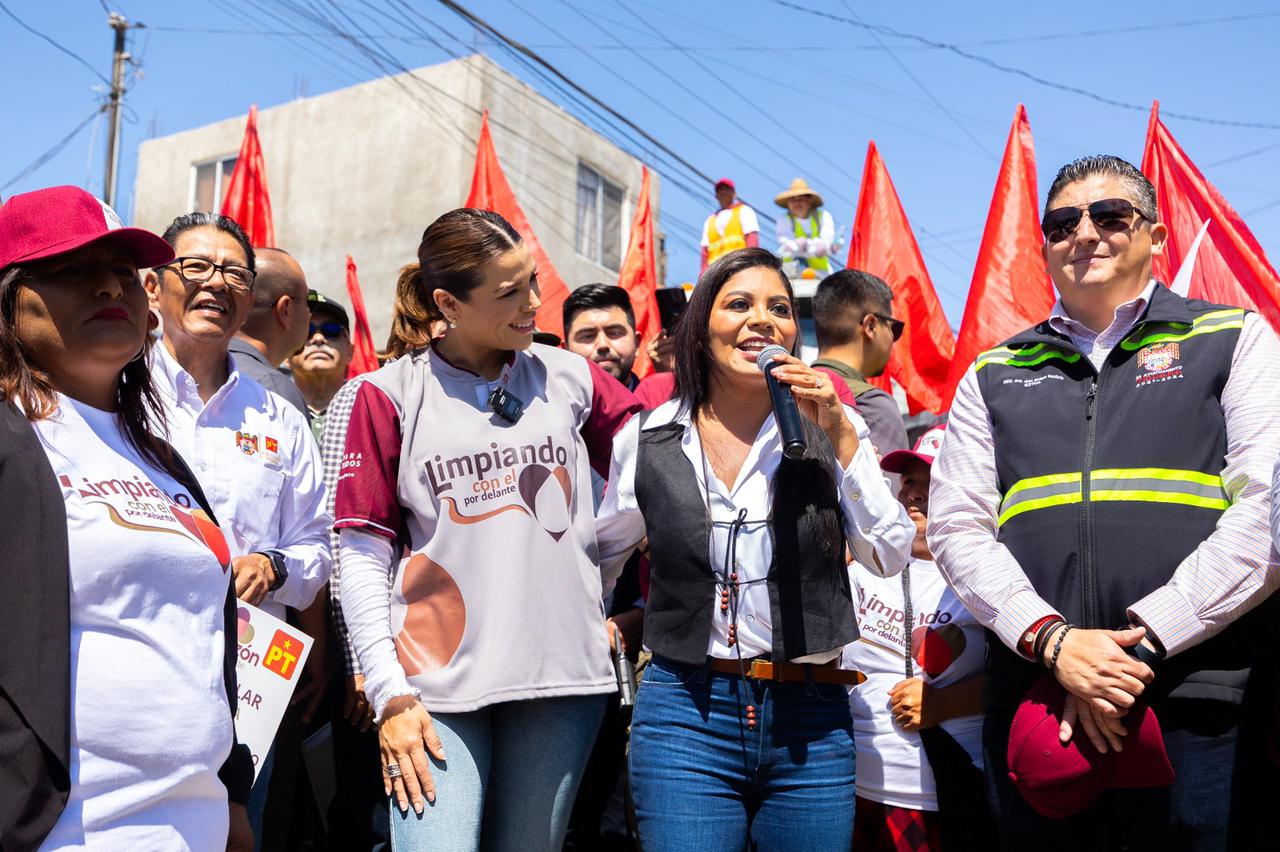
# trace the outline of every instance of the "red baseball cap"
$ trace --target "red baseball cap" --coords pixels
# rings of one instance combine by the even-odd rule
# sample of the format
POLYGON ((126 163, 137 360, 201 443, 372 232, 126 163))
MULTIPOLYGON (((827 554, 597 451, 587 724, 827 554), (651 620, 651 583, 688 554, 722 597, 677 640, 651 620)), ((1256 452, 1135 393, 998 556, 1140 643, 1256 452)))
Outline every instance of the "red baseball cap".
POLYGON ((1011 726, 1007 756, 1010 779, 1023 798, 1038 814, 1053 819, 1063 819, 1090 808, 1105 790, 1113 788, 1159 787, 1171 785, 1176 777, 1167 755, 1159 722, 1150 707, 1144 704, 1135 705, 1125 717, 1124 751, 1100 754, 1081 730, 1077 729, 1066 746, 1059 741, 1059 727, 1067 693, 1051 675, 1045 675, 1027 694, 1016 712, 1011 726))
POLYGON ((172 248, 160 237, 144 229, 126 227, 111 208, 93 195, 76 186, 57 186, 12 196, 0 209, 0 268, 51 257, 75 250, 101 240, 110 240, 125 248, 139 268, 151 268, 169 263, 175 257, 172 248))
POLYGON ((721 186, 726 186, 736 192, 736 185, 729 177, 723 177, 716 181, 715 188, 719 188, 721 186))
POLYGON ((929 429, 919 438, 913 450, 895 450, 885 455, 880 462, 882 470, 892 473, 902 473, 910 459, 918 459, 931 466, 940 450, 945 433, 945 424, 940 424, 929 429))

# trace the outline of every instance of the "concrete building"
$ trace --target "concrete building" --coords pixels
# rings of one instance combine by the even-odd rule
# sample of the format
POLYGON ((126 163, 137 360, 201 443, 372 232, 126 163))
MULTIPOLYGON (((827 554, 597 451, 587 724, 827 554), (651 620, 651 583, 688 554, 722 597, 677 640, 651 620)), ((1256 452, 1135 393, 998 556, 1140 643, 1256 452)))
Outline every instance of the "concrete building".
MULTIPOLYGON (((441 214, 464 203, 470 187, 482 110, 488 109, 495 146, 506 175, 533 229, 568 286, 616 281, 641 180, 641 163, 482 55, 475 55, 259 111, 259 122, 277 243, 298 258, 314 288, 346 304, 345 256, 350 253, 356 264, 376 344, 386 341, 399 268, 413 260, 424 228, 441 214)), ((134 206, 135 224, 160 233, 175 216, 197 209, 219 209, 243 138, 245 114, 206 126, 146 141, 140 146, 134 206)), ((657 175, 650 182, 655 214, 659 208, 657 175)))

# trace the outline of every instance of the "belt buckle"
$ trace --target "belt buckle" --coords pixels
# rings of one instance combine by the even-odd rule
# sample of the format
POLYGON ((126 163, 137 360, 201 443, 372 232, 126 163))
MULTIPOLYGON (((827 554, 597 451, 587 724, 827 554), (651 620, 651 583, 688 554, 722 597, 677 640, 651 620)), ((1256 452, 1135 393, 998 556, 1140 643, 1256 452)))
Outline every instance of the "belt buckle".
POLYGON ((772 661, 756 659, 752 661, 747 674, 751 679, 770 681, 774 680, 775 671, 772 661))

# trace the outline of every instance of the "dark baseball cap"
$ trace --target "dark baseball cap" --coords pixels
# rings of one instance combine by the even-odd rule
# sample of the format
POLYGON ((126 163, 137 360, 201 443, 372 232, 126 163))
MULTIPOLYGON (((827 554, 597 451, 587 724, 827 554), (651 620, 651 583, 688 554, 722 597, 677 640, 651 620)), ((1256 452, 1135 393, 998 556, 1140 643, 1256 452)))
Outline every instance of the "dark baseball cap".
POLYGON ((127 251, 138 268, 154 268, 171 262, 175 256, 172 247, 160 237, 144 229, 125 227, 117 214, 107 204, 81 188, 73 186, 57 186, 12 196, 0 209, 0 269, 19 263, 25 263, 52 257, 79 249, 92 243, 111 241, 127 251))
POLYGON ((322 311, 328 313, 350 332, 350 323, 348 313, 342 305, 326 297, 313 289, 308 290, 308 305, 313 314, 322 311))
POLYGON ((1053 819, 1063 819, 1090 808, 1106 789, 1168 786, 1174 782, 1175 775, 1167 755, 1159 722, 1150 707, 1139 701, 1123 718, 1128 733, 1123 740, 1123 751, 1099 753, 1078 725, 1069 743, 1063 745, 1059 738, 1059 729, 1067 693, 1052 675, 1045 675, 1028 692, 1015 714, 1010 731, 1007 755, 1010 779, 1023 798, 1038 814, 1053 819))

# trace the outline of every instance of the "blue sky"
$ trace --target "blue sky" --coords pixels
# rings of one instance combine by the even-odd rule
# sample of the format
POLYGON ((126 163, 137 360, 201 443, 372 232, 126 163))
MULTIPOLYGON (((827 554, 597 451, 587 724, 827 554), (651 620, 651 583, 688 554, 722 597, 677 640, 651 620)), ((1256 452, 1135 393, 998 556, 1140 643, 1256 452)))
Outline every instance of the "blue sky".
MULTIPOLYGON (((1280 247, 1280 101, 1271 88, 1280 75, 1280 10, 1268 3, 1163 3, 1156 18, 1147 5, 743 1, 738 4, 660 0, 466 0, 465 7, 538 52, 703 172, 734 177, 743 197, 773 216, 772 197, 800 174, 819 190, 847 238, 868 139, 875 139, 895 182, 949 319, 958 325, 1008 128, 1017 102, 1026 103, 1035 140, 1041 191, 1059 165, 1085 153, 1109 152, 1139 162, 1151 99, 1160 98, 1165 122, 1192 158, 1244 217, 1275 264, 1280 247), (1125 109, 991 67, 983 60, 1143 109, 1125 109), (1248 128, 1175 117, 1172 113, 1217 121, 1267 123, 1272 128, 1248 128), (967 58, 935 44, 944 42, 981 59, 967 58)), ((305 16, 311 8, 359 25, 400 63, 412 68, 451 58, 446 51, 479 49, 559 102, 564 98, 435 0, 340 0, 309 3, 272 0, 1 0, 11 12, 109 76, 111 39, 103 4, 149 26, 131 35, 130 48, 141 63, 130 84, 118 208, 129 219, 137 145, 144 140, 243 113, 251 102, 265 108, 381 75, 370 60, 305 16)), ((0 149, 0 183, 6 183, 94 113, 105 87, 92 71, 24 30, 0 9, 0 65, 7 81, 0 149)), ((711 190, 671 166, 660 165, 671 284, 696 275, 695 229, 712 207, 711 190)), ((0 191, 4 195, 59 183, 75 183, 101 194, 106 126, 94 121, 36 172, 0 191)))

